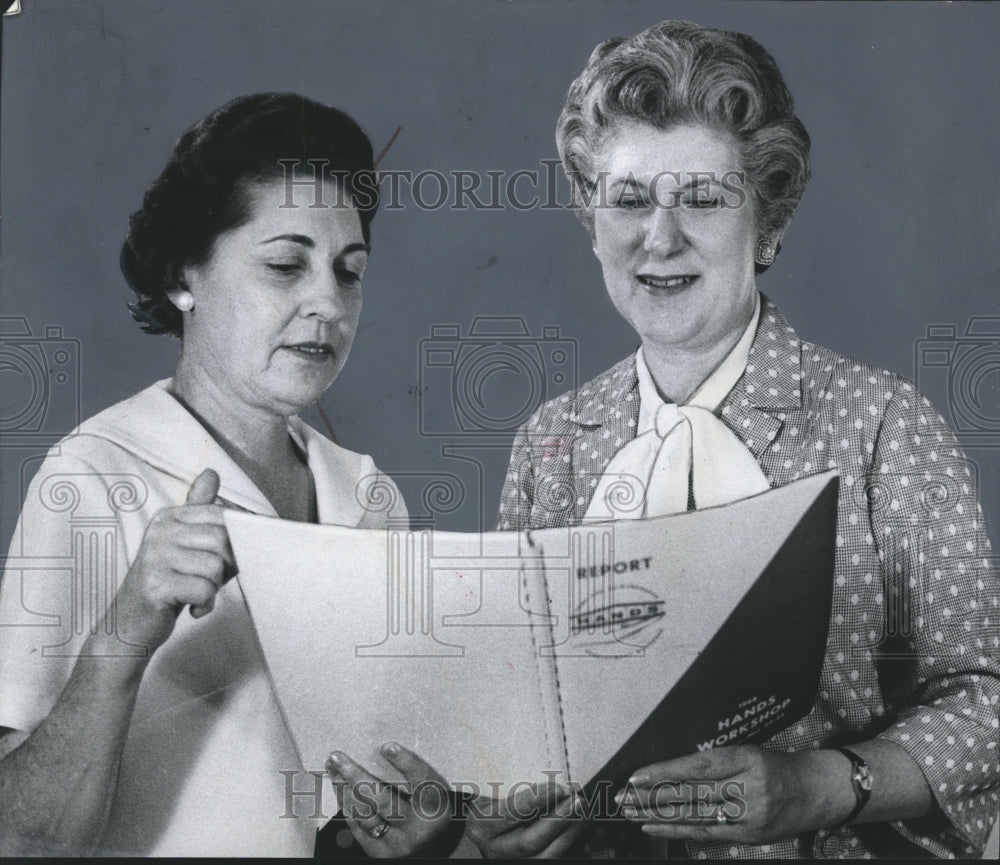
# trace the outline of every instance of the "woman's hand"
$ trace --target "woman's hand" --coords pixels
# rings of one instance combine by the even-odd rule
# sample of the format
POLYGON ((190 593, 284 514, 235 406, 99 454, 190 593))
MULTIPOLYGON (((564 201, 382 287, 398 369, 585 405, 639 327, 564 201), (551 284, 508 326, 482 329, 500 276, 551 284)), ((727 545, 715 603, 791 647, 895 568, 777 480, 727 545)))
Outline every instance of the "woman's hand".
POLYGON ((219 488, 219 475, 207 468, 193 482, 184 505, 159 511, 150 521, 135 559, 116 596, 114 606, 118 635, 129 643, 146 646, 151 653, 168 638, 183 607, 190 604, 193 617, 201 617, 213 609, 216 593, 226 578, 236 571, 223 518, 223 507, 213 504, 219 488))
POLYGON ((327 763, 327 771, 343 783, 334 782, 343 814, 354 836, 368 855, 373 857, 448 856, 461 838, 462 819, 456 815, 448 784, 432 767, 412 752, 395 743, 387 743, 381 747, 382 754, 406 778, 405 785, 394 785, 377 778, 342 752, 333 752, 327 763))
POLYGON ((579 802, 571 790, 548 783, 542 790, 521 788, 509 801, 491 799, 484 797, 474 800, 467 809, 467 834, 486 858, 557 858, 565 855, 584 829, 586 822, 580 813, 579 802))
POLYGON ((847 817, 855 801, 849 778, 850 765, 836 750, 793 753, 770 752, 754 745, 730 746, 647 766, 633 774, 626 789, 616 796, 627 819, 643 823, 642 831, 664 838, 716 842, 766 843, 832 825, 847 817))

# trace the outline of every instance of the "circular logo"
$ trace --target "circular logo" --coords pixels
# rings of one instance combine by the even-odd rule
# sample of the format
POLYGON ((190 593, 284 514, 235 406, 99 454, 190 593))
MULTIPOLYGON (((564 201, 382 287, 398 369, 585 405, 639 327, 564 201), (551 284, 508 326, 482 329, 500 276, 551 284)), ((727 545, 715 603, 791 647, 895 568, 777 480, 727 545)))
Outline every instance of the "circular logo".
POLYGON ((661 621, 665 614, 665 602, 646 587, 629 584, 612 584, 605 590, 596 591, 579 604, 570 618, 570 634, 572 645, 588 654, 604 656, 641 655, 663 632, 661 621))

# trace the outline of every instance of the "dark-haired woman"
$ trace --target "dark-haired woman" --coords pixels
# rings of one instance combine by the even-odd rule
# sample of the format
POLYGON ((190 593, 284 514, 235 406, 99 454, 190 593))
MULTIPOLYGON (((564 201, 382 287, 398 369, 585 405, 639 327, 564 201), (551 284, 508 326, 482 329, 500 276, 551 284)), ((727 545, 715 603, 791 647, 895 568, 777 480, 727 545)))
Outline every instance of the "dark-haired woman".
MULTIPOLYGON (((91 418, 50 452, 31 484, 15 535, 14 553, 32 566, 6 568, 0 601, 0 754, 0 848, 6 854, 312 855, 317 825, 333 814, 337 804, 300 765, 275 702, 242 597, 230 577, 234 566, 222 518, 224 506, 288 519, 377 528, 407 513, 394 485, 365 457, 335 445, 295 417, 329 388, 347 359, 359 320, 372 217, 378 204, 370 142, 354 120, 337 110, 289 93, 237 98, 194 125, 175 145, 164 169, 131 219, 120 262, 137 299, 131 310, 146 331, 181 337, 176 374, 91 418)), ((350 823, 369 853, 412 853, 435 827, 398 820, 387 838, 380 819, 350 823)), ((425 778, 431 770, 404 751, 396 751, 399 768, 425 778)))
MULTIPOLYGON (((809 178, 809 141, 774 59, 750 36, 666 20, 641 33, 601 43, 569 90, 557 129, 557 144, 611 301, 642 340, 638 350, 592 381, 541 407, 516 436, 500 510, 499 528, 519 530, 658 515, 720 505, 832 468, 840 471, 836 569, 825 667, 811 713, 763 744, 721 748, 635 768, 624 814, 632 824, 592 824, 579 852, 598 855, 663 854, 659 841, 669 838, 671 856, 748 858, 978 855, 996 816, 1000 778, 997 739, 1000 692, 1000 594, 973 475, 951 430, 930 403, 903 377, 800 339, 774 303, 756 290, 755 275, 770 267, 809 178)), ((527 855, 556 848, 574 829, 571 821, 550 815, 517 828, 477 820, 471 834, 490 855, 527 855)), ((706 592, 717 575, 705 573, 706 592)))

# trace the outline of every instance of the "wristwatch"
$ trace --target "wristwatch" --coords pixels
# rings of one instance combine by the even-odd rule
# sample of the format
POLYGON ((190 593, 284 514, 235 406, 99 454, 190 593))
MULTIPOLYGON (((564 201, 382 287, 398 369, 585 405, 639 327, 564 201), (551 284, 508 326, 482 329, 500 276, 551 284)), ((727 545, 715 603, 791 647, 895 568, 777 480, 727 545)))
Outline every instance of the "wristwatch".
POLYGON ((873 784, 873 774, 867 762, 854 752, 845 747, 838 747, 834 749, 838 751, 851 760, 852 766, 851 778, 856 800, 854 808, 845 819, 831 828, 837 828, 851 822, 856 819, 869 801, 873 784))

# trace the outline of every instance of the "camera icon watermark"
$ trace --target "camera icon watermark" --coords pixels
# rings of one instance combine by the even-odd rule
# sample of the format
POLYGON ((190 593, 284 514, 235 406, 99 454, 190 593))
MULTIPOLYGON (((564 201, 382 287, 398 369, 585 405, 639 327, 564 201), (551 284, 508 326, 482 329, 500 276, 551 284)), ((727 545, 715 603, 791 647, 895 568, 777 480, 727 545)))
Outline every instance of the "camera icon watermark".
POLYGON ((578 357, 576 340, 560 336, 558 326, 543 326, 541 336, 532 336, 524 318, 482 316, 474 318, 465 337, 459 324, 432 325, 430 337, 420 340, 420 431, 423 435, 459 438, 509 434, 515 431, 543 403, 574 387, 577 383, 578 357))
POLYGON ((935 324, 927 326, 926 337, 917 340, 915 347, 915 382, 919 390, 927 394, 929 385, 944 384, 947 396, 947 409, 953 429, 965 445, 979 447, 1000 447, 1000 316, 977 316, 969 319, 964 333, 959 334, 956 324, 935 324))
POLYGON ((81 419, 80 370, 80 340, 64 337, 61 326, 45 326, 44 336, 34 335, 26 318, 18 316, 0 316, 0 378, 3 397, 0 401, 0 445, 10 447, 37 446, 51 446, 64 437, 68 428, 76 427, 81 419), (52 417, 60 418, 58 431, 51 428, 52 417))

